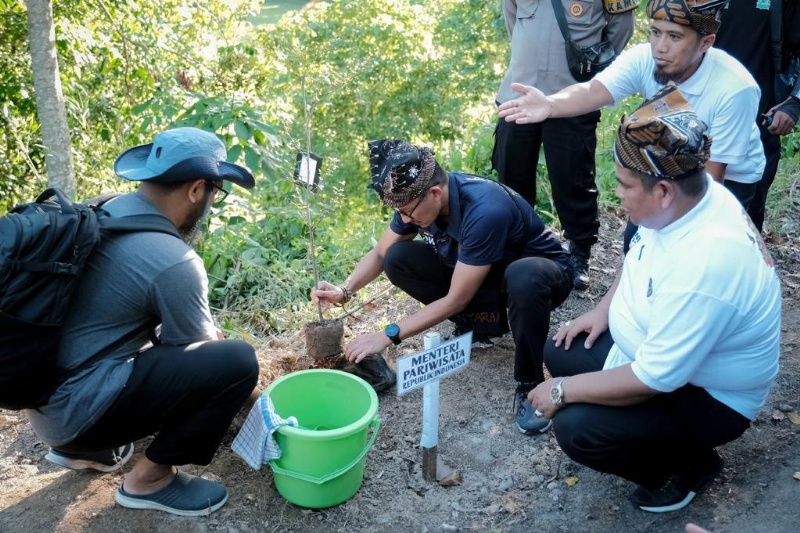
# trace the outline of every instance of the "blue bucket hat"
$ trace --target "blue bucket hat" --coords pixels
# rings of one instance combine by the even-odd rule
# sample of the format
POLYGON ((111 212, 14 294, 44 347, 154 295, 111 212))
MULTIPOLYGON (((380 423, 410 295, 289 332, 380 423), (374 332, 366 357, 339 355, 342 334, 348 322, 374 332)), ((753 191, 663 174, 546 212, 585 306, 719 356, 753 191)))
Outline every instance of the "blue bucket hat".
POLYGON ((197 179, 218 180, 226 180, 248 189, 253 187, 255 183, 253 176, 245 167, 226 162, 227 154, 224 143, 214 134, 192 127, 183 127, 160 132, 154 137, 154 142, 129 149, 117 158, 114 165, 115 173, 122 178, 134 181, 148 181, 166 183, 189 181, 197 179))

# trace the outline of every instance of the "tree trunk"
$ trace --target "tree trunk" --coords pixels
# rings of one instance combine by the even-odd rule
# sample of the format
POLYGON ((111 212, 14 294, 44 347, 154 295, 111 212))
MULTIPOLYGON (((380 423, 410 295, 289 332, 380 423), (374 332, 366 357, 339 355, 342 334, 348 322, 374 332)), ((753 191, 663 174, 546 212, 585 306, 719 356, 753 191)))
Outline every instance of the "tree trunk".
POLYGON ((74 197, 75 193, 74 169, 71 154, 71 144, 65 109, 55 45, 55 33, 51 0, 26 0, 28 12, 28 35, 38 116, 42 135, 42 141, 45 151, 45 161, 48 178, 48 186, 61 188, 69 197, 74 197))

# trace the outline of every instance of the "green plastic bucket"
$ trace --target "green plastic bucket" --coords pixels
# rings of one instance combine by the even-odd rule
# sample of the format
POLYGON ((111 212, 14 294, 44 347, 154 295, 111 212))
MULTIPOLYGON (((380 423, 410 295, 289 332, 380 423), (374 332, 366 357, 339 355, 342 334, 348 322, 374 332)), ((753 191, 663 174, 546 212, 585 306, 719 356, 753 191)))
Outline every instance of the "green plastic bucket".
POLYGON ((362 485, 366 454, 375 442, 380 425, 377 394, 367 382, 351 374, 335 370, 314 369, 296 372, 283 376, 268 386, 264 393, 270 396, 276 412, 285 419, 292 415, 298 419, 299 427, 281 426, 274 435, 282 453, 281 458, 271 462, 276 489, 289 502, 306 508, 326 508, 343 503, 354 495, 362 485))

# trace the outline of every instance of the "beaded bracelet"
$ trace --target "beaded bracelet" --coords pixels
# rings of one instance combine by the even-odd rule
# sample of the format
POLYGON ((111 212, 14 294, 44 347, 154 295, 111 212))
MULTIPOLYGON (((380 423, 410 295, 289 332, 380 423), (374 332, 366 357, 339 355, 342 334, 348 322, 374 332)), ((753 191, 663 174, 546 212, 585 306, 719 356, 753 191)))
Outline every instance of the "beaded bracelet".
POLYGON ((339 288, 341 289, 343 293, 343 297, 340 303, 345 304, 349 302, 352 298, 353 297, 353 293, 350 289, 350 288, 345 285, 344 285, 339 288))

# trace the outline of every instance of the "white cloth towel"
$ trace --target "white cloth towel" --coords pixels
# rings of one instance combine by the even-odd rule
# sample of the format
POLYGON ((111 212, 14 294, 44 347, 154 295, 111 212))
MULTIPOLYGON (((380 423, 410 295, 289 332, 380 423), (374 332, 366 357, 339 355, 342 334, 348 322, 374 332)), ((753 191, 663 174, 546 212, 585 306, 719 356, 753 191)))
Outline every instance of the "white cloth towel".
POLYGON ((296 427, 299 423, 293 415, 285 419, 276 413, 272 402, 268 395, 262 394, 252 407, 241 429, 233 441, 231 448, 234 452, 244 459, 247 464, 257 470, 264 464, 281 457, 281 451, 273 435, 278 428, 285 425, 296 427))

